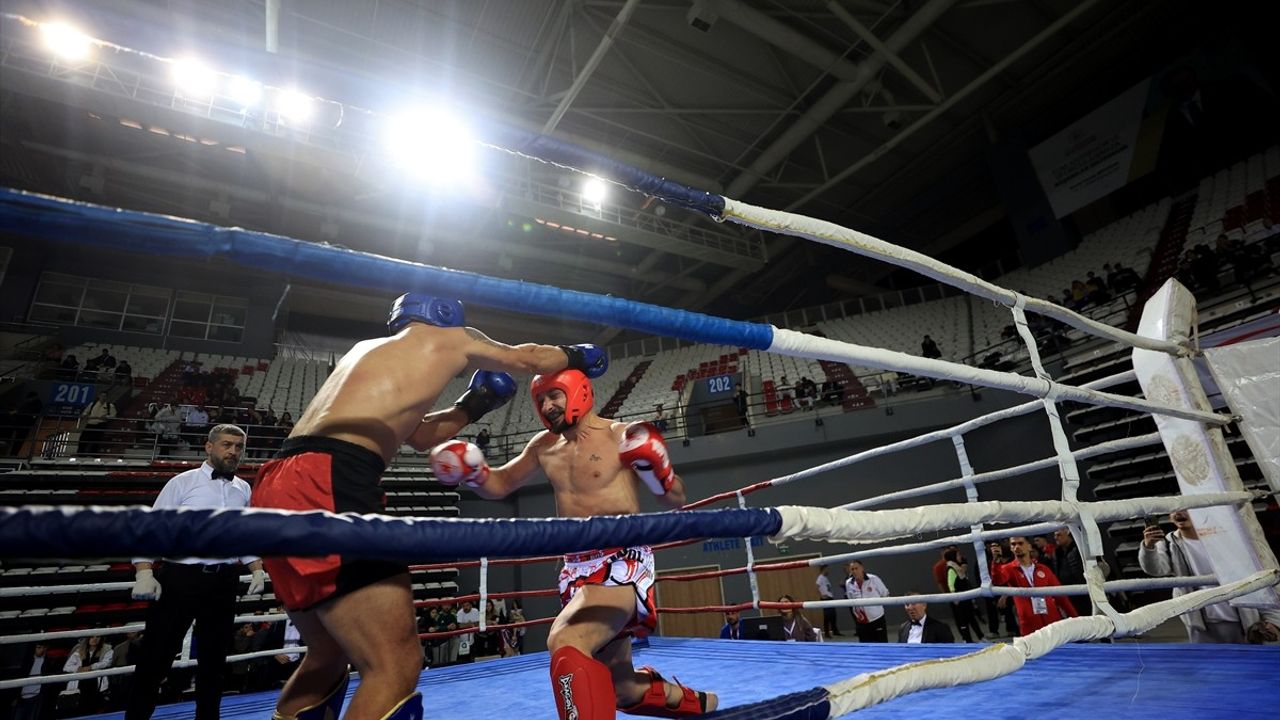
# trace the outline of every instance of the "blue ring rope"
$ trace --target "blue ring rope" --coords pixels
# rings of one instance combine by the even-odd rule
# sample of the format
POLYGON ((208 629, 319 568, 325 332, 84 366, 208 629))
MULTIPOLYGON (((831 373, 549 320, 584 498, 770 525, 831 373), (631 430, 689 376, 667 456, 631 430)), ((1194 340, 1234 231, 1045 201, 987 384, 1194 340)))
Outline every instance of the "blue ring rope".
POLYGON ((204 258, 214 257, 266 271, 396 294, 413 290, 508 310, 613 326, 693 341, 766 350, 773 341, 772 325, 737 321, 613 297, 448 269, 270 234, 220 226, 173 217, 112 208, 0 187, 0 231, 47 240, 155 255, 204 258))
POLYGON ((594 549, 716 537, 773 536, 781 530, 782 518, 775 509, 761 508, 656 513, 582 518, 524 519, 469 519, 413 518, 350 514, 336 515, 321 511, 296 513, 261 509, 234 510, 220 509, 75 508, 73 507, 0 507, 0 546, 3 556, 39 558, 83 556, 87 551, 102 556, 236 557, 241 556, 322 556, 331 554, 419 562, 447 561, 485 557, 522 557, 580 552, 594 549))

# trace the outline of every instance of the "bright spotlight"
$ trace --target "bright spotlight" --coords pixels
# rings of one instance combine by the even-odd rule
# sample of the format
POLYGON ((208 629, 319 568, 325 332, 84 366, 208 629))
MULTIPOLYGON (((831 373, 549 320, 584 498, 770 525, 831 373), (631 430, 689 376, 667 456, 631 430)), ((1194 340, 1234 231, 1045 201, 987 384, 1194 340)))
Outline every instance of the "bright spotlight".
POLYGON ((41 23, 40 28, 46 47, 56 55, 67 60, 80 60, 85 58, 91 53, 92 41, 88 36, 76 29, 63 23, 41 23))
POLYGON ((582 196, 589 204, 598 205, 606 198, 608 190, 606 183, 598 178, 591 177, 584 182, 582 189, 582 196))
POLYGON ((386 150, 393 162, 414 175, 433 183, 457 183, 470 179, 476 172, 476 145, 470 129, 457 117, 443 110, 431 108, 410 111, 395 116, 387 123, 386 150))
POLYGON ((261 100, 263 91, 261 83, 242 76, 235 76, 230 81, 228 92, 232 99, 242 107, 247 108, 254 106, 261 100))
POLYGON ((205 98, 211 96, 215 90, 217 81, 217 75, 211 68, 194 59, 181 59, 174 62, 172 66, 172 77, 180 93, 187 97, 196 98, 205 98))
POLYGON ((310 96, 295 89, 280 91, 276 99, 276 110, 285 120, 295 123, 304 123, 310 118, 314 110, 314 99, 310 96))

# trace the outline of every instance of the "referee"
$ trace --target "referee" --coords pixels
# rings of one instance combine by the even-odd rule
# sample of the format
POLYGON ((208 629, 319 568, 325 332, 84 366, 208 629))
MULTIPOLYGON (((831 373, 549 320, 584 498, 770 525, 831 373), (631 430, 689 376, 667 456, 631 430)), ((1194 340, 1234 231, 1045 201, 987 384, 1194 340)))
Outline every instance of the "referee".
MULTIPOLYGON (((196 675, 196 720, 219 719, 225 660, 232 640, 236 601, 242 562, 253 571, 247 594, 261 594, 267 578, 257 557, 214 559, 188 557, 168 559, 157 571, 149 559, 135 558, 136 578, 132 591, 133 599, 152 600, 147 611, 146 624, 125 716, 126 720, 148 720, 156 708, 158 687, 166 676, 193 620, 196 624, 194 638, 198 656, 196 675)), ((205 447, 208 459, 200 466, 174 476, 165 485, 152 507, 156 508, 245 508, 249 503, 251 488, 247 482, 233 475, 244 451, 246 434, 238 425, 220 424, 210 429, 205 447)))

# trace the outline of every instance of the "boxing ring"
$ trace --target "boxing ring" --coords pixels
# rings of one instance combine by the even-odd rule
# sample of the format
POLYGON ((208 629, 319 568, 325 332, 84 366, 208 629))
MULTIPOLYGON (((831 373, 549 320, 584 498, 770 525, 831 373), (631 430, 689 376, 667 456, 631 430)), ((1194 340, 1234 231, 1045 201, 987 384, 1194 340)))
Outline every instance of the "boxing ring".
MULTIPOLYGON (((1195 299, 1172 281, 1149 302, 1137 334, 1107 326, 1064 308, 1000 287, 916 252, 820 220, 752 206, 665 180, 549 137, 507 128, 485 147, 572 169, 588 169, 618 186, 725 221, 828 244, 915 271, 1007 308, 1031 358, 1035 376, 1023 376, 847 343, 774 326, 719 318, 622 299, 467 273, 261 233, 0 189, 0 231, 136 253, 220 259, 261 270, 393 295, 409 289, 537 315, 615 326, 688 340, 861 365, 1017 392, 1034 400, 971 421, 693 502, 684 512, 583 519, 448 520, 281 512, 78 508, 0 508, 0 549, 15 557, 171 555, 185 556, 357 554, 458 568, 468 558, 482 566, 480 601, 548 592, 488 593, 486 569, 497 562, 548 562, 562 552, 652 543, 656 549, 713 537, 822 541, 846 546, 894 540, 900 544, 759 566, 748 541, 744 566, 696 576, 747 575, 752 589, 751 602, 691 610, 855 607, 1016 595, 1089 594, 1096 614, 1058 622, 1007 643, 944 646, 797 644, 655 638, 636 649, 637 664, 652 662, 666 674, 721 694, 720 718, 771 720, 836 718, 850 713, 953 718, 960 711, 998 708, 1011 717, 1076 716, 1108 710, 1136 717, 1200 716, 1261 717, 1280 662, 1277 648, 1071 644, 1093 639, 1134 637, 1183 612, 1230 599, 1245 607, 1280 608, 1280 571, 1251 513, 1257 495, 1244 489, 1221 435, 1234 417, 1212 411, 1190 364, 1195 348, 1195 299), (769 602, 759 597, 758 573, 933 549, 968 542, 977 550, 978 586, 964 593, 796 603, 769 602), (1216 576, 1106 581, 1098 564, 1103 548, 1098 524, 1189 508, 1213 561, 1216 576), (748 507, 747 497, 878 457, 937 442, 953 445, 958 476, 828 508, 787 506, 748 507), (1044 532, 1067 525, 1086 560, 1086 585, 1023 589, 993 585, 982 544, 991 539, 1044 532), (1174 497, 1085 502, 1078 499, 1080 460, 1156 444, 1166 447, 1184 494, 1174 497), (1134 369, 1078 387, 1059 383, 1045 371, 1026 314, 1035 313, 1133 349, 1134 369), (966 432, 1039 411, 1048 418, 1055 454, 1025 465, 975 472, 965 451, 966 432), (1063 401, 1153 413, 1156 433, 1079 448, 1071 447, 1058 412, 1063 401), (1060 473, 1061 501, 1013 502, 981 497, 979 485, 1051 467, 1060 473), (1170 587, 1201 589, 1124 614, 1111 607, 1107 592, 1170 587), (876 506, 963 488, 967 502, 884 510, 876 506), (1144 387, 1141 398, 1106 391, 1135 379, 1144 387), (921 542, 901 541, 945 531, 959 534, 921 542), (721 501, 737 507, 703 509, 721 501)), ((420 684, 429 713, 462 718, 523 711, 527 717, 554 717, 545 653, 424 672, 420 684)), ((260 717, 274 705, 273 694, 224 698, 227 717, 260 717)), ((155 717, 187 717, 189 705, 159 709, 155 717)), ((121 668, 75 675, 76 680, 130 671, 121 668)), ((33 588, 0 588, 0 594, 40 594, 33 588)), ((0 690, 29 683, 24 679, 0 681, 0 690)), ((97 630, 59 632, 58 637, 81 637, 97 630)), ((419 607, 458 600, 419 601, 419 607)))

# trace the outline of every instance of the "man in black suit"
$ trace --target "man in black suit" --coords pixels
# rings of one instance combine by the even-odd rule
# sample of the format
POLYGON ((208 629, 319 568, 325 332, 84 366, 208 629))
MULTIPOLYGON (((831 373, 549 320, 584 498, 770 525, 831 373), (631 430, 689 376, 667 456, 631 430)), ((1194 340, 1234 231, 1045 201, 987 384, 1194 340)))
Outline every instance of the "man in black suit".
MULTIPOLYGON (((905 605, 905 610, 909 620, 901 624, 898 633, 898 642, 913 644, 926 643, 954 643, 954 637, 950 627, 944 622, 927 616, 927 603, 920 602, 905 605)), ((919 591, 911 591, 907 595, 920 595, 919 591)))
MULTIPOLYGON (((60 684, 33 684, 21 687, 12 700, 5 698, 15 720, 42 720, 53 717, 55 700, 60 684)), ((21 668, 21 677, 46 676, 60 673, 61 663, 55 663, 46 654, 48 647, 44 642, 37 642, 25 654, 21 668)))

